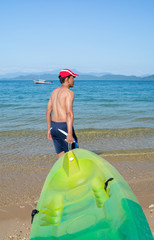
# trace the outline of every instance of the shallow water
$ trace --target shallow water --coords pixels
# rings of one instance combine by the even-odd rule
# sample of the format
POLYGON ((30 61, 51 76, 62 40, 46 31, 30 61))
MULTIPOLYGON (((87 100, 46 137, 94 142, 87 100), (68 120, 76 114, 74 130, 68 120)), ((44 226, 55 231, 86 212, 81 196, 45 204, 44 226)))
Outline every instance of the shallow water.
MULTIPOLYGON (((91 129, 75 130, 78 137, 79 143, 80 148, 81 148, 96 152, 111 150, 124 149, 133 149, 154 148, 154 129, 146 128, 134 128, 130 129, 117 129, 119 130, 111 129, 91 129)), ((0 149, 1 154, 0 157, 0 162, 6 164, 18 164, 20 160, 22 164, 22 158, 36 157, 41 155, 41 156, 49 154, 53 154, 55 152, 54 147, 52 142, 47 139, 47 131, 43 130, 44 131, 38 130, 17 130, 15 131, 9 131, 1 132, 0 135, 1 142, 0 149)))
MULTIPOLYGON (((154 82, 128 81, 76 81, 73 90, 75 92, 74 111, 74 126, 77 131, 80 147, 94 151, 141 148, 154 148, 154 82)), ((61 85, 56 80, 51 85, 37 85, 30 81, 0 81, 0 87, 1 91, 0 98, 0 140, 1 162, 5 160, 5 163, 22 156, 34 156, 54 153, 53 143, 47 140, 46 113, 46 107, 52 90, 61 85)))

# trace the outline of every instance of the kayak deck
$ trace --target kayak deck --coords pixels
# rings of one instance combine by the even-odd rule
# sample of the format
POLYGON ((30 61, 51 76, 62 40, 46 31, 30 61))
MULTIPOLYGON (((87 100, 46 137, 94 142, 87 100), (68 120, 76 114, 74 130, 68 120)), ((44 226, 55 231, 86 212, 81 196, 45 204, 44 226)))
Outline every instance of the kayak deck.
POLYGON ((64 240, 75 239, 86 240, 93 239, 97 240, 106 239, 106 240, 113 239, 121 240, 125 239, 132 240, 149 240, 153 239, 150 229, 142 209, 128 184, 125 181, 115 168, 99 156, 91 152, 81 149, 74 149, 64 155, 55 163, 46 180, 37 206, 39 213, 34 216, 31 233, 30 240, 47 240, 55 239, 64 240))

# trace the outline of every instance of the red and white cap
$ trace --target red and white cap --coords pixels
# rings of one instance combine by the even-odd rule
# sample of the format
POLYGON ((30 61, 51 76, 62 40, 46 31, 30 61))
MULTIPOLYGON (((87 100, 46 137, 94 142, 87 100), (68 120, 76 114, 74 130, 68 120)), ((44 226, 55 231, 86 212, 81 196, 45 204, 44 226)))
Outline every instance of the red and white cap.
POLYGON ((71 75, 74 77, 80 76, 79 75, 72 72, 72 71, 68 69, 64 69, 62 70, 61 70, 59 74, 59 78, 63 78, 71 75))

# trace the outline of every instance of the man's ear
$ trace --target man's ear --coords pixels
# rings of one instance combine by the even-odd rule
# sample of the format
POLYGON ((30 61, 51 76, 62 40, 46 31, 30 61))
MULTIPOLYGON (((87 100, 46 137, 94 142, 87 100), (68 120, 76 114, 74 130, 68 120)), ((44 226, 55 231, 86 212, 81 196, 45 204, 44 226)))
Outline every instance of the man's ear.
POLYGON ((69 82, 69 78, 67 76, 65 79, 65 82, 69 83, 67 82, 69 82))

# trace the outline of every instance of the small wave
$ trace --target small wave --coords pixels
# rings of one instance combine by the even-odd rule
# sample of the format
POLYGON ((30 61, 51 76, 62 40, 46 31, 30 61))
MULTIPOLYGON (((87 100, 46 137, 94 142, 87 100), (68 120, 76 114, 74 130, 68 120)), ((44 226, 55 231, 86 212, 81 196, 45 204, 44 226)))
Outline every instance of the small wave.
MULTIPOLYGON (((120 104, 118 104, 114 103, 116 104, 112 103, 113 104, 108 103, 104 104, 106 103, 101 103, 100 102, 99 107, 118 107, 122 105, 120 104)), ((123 105, 124 107, 124 104, 123 105)), ((125 103, 125 105, 126 105, 126 104, 125 103)))
MULTIPOLYGON (((114 137, 122 137, 147 136, 154 136, 154 128, 133 128, 107 129, 89 128, 85 128, 83 129, 76 129, 76 132, 77 136, 86 136, 91 137, 95 136, 114 137)), ((47 130, 37 130, 25 129, 23 130, 16 130, 4 131, 0 132, 0 137, 7 136, 16 136, 16 137, 20 136, 20 138, 25 137, 33 137, 46 138, 47 130)))
POLYGON ((132 122, 145 121, 154 121, 154 117, 145 117, 141 118, 137 118, 132 122))
POLYGON ((154 136, 154 128, 134 128, 116 129, 95 129, 89 128, 87 129, 82 129, 76 130, 78 136, 86 136, 91 137, 96 136, 113 137, 131 137, 150 136, 154 136))

